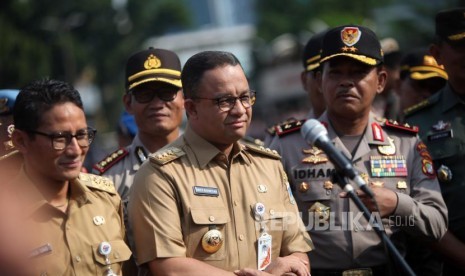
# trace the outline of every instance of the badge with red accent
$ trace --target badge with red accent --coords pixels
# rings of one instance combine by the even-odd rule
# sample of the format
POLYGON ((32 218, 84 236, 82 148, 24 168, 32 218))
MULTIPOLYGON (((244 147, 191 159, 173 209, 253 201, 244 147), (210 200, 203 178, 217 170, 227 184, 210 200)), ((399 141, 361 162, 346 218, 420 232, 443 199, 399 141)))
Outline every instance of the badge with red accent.
POLYGON ((346 27, 342 30, 341 31, 341 39, 344 44, 348 46, 352 46, 356 44, 359 41, 362 34, 359 28, 357 27, 346 27))
POLYGON ((424 174, 431 178, 435 177, 435 173, 432 161, 428 159, 422 159, 422 170, 424 174))
POLYGON ((373 139, 377 141, 379 141, 383 142, 384 140, 384 138, 381 126, 377 123, 375 122, 371 124, 372 130, 373 139))

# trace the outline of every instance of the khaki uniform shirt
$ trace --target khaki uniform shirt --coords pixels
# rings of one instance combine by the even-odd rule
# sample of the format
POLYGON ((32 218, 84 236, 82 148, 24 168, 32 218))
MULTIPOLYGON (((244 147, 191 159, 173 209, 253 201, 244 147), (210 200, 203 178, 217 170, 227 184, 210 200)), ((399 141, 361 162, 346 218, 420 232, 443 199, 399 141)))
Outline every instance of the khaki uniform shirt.
MULTIPOLYGON (((283 156, 283 163, 305 224, 315 245, 315 250, 309 253, 312 269, 344 269, 376 266, 385 264, 387 260, 382 242, 374 230, 369 227, 366 220, 350 198, 339 198, 340 188, 332 179, 333 165, 322 151, 314 148, 303 139, 299 128, 283 137, 270 146, 283 156)), ((393 215, 383 220, 384 229, 398 247, 401 254, 405 254, 405 234, 413 235, 424 240, 438 240, 445 234, 447 220, 447 211, 440 193, 439 185, 431 169, 431 162, 428 158, 428 153, 418 138, 406 126, 388 126, 381 120, 377 121, 371 113, 366 131, 353 157, 348 151, 329 123, 325 112, 319 119, 328 128, 328 137, 352 162, 355 169, 361 173, 367 183, 381 186, 395 191, 398 197, 398 204, 393 215), (391 170, 391 174, 383 172, 391 170)))
POLYGON ((312 248, 311 240, 302 226, 293 197, 288 191, 288 182, 277 154, 263 148, 234 144, 232 159, 228 162, 227 157, 215 147, 188 128, 184 135, 171 144, 150 156, 150 162, 144 163, 136 175, 131 191, 128 208, 130 225, 134 232, 137 263, 143 264, 158 258, 181 257, 191 257, 227 271, 248 267, 257 269, 257 241, 261 234, 260 224, 264 225, 268 234, 272 235, 272 259, 296 252, 309 252, 312 248), (212 228, 220 231, 224 240, 223 244, 216 253, 208 253, 202 249, 202 237, 212 228), (263 203, 265 210, 262 223, 255 220, 254 209, 256 203, 263 203))
POLYGON ((123 201, 127 200, 129 194, 129 190, 134 180, 134 175, 139 169, 141 165, 147 158, 149 151, 144 147, 137 134, 134 138, 132 143, 124 149, 120 149, 110 154, 94 166, 93 171, 94 174, 102 175, 112 180, 117 190, 123 201), (100 163, 105 162, 108 158, 112 159, 103 166, 98 166, 100 163), (123 152, 122 155, 118 155, 119 151, 123 152), (114 160, 112 156, 115 156, 114 160), (96 167, 100 168, 96 169, 96 167))
POLYGON ((22 229, 30 239, 28 243, 28 253, 31 262, 28 266, 32 269, 26 275, 104 275, 109 267, 120 276, 121 263, 129 258, 131 253, 124 240, 124 227, 122 219, 121 201, 112 184, 108 179, 93 175, 81 173, 78 179, 71 181, 70 186, 70 197, 66 214, 49 204, 22 170, 13 183, 14 190, 14 196, 17 196, 22 210, 26 210, 27 222, 27 227, 22 229), (107 242, 112 246, 108 257, 109 266, 105 257, 98 252, 99 245, 103 242, 107 242))
POLYGON ((427 100, 419 104, 406 114, 406 121, 418 125, 420 137, 428 147, 434 162, 442 192, 445 201, 448 208, 449 216, 449 229, 465 243, 465 131, 465 101, 456 95, 449 84, 443 88, 427 100))

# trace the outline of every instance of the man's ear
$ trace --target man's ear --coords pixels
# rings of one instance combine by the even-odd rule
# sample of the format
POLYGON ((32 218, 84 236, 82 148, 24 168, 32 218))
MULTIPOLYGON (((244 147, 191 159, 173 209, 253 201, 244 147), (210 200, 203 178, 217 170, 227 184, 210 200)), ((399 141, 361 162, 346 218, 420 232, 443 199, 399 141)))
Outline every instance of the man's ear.
POLYGON ((381 93, 384 89, 387 81, 387 72, 383 67, 378 73, 378 81, 377 90, 377 94, 381 93))
POLYGON ((26 154, 28 150, 30 138, 29 139, 29 134, 21 130, 19 130, 15 129, 12 134, 11 139, 15 148, 23 154, 26 154))
POLYGON ((132 95, 128 93, 125 93, 123 96, 123 103, 126 110, 129 114, 133 114, 132 107, 132 95))
POLYGON ((186 111, 188 117, 193 118, 195 118, 194 119, 198 117, 197 114, 197 106, 194 102, 194 100, 190 99, 185 99, 184 102, 184 107, 186 111))

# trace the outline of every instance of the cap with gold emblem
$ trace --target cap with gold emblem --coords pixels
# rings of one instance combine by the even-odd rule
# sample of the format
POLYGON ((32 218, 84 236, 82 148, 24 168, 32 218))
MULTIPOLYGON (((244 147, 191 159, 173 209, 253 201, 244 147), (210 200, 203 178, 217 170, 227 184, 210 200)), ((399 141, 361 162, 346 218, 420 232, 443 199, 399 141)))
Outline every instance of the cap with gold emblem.
POLYGON ((406 54, 401 61, 400 68, 401 69, 400 74, 401 79, 403 79, 407 76, 414 80, 424 80, 432 78, 437 78, 441 79, 445 82, 448 78, 447 74, 444 69, 444 65, 439 65, 434 57, 430 55, 426 49, 416 49, 406 54))
POLYGON ((128 91, 144 83, 155 81, 164 82, 180 88, 182 87, 180 76, 181 78, 181 66, 179 58, 174 52, 163 49, 156 49, 151 47, 151 48, 136 53, 129 57, 126 66, 126 88, 128 91))
POLYGON ((454 42, 452 43, 461 42, 465 42, 465 8, 463 7, 440 11, 436 15, 435 21, 436 31, 435 30, 436 36, 448 42, 454 42))
POLYGON ((329 60, 335 57, 342 56, 348 57, 369 65, 374 66, 383 63, 383 54, 379 40, 374 32, 367 27, 355 25, 344 25, 342 26, 336 27, 328 31, 323 38, 323 45, 321 57, 321 63, 329 60))

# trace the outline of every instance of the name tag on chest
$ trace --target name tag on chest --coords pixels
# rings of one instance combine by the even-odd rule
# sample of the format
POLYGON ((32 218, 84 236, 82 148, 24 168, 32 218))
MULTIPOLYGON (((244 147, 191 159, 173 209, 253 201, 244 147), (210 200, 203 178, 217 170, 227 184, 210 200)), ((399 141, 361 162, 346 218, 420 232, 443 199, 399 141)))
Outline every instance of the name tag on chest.
POLYGON ((194 195, 199 196, 209 196, 218 197, 219 195, 219 193, 218 188, 201 186, 195 186, 194 185, 193 190, 194 195))

